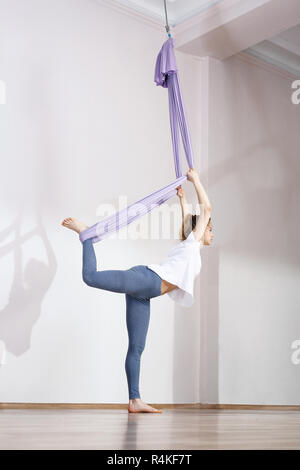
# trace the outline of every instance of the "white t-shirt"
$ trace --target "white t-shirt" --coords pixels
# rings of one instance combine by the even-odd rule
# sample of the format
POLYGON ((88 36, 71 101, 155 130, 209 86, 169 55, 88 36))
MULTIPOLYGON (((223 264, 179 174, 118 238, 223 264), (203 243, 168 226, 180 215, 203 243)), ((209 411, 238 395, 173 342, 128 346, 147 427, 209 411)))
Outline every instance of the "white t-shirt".
POLYGON ((179 287, 167 293, 175 302, 177 302, 186 307, 190 307, 194 302, 193 290, 195 277, 200 273, 201 267, 200 247, 202 247, 203 243, 195 239, 194 233, 192 230, 187 238, 171 249, 168 255, 168 257, 159 264, 150 264, 147 267, 158 274, 163 279, 179 287))

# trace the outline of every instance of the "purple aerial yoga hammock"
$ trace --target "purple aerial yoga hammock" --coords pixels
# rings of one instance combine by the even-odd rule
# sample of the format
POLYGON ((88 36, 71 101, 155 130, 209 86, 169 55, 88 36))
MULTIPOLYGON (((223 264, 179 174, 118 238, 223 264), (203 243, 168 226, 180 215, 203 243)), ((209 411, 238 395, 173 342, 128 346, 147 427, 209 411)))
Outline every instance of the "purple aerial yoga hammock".
POLYGON ((174 160, 176 179, 166 186, 158 190, 118 212, 101 220, 97 223, 80 233, 80 239, 82 242, 91 238, 93 243, 97 242, 109 236, 110 234, 131 223, 177 194, 177 188, 187 179, 186 175, 182 175, 180 156, 179 137, 179 127, 181 135, 186 158, 189 168, 194 168, 193 155, 189 133, 185 116, 181 93, 177 73, 177 68, 174 51, 174 40, 171 36, 163 45, 158 55, 156 63, 154 80, 158 86, 168 88, 170 121, 174 160))

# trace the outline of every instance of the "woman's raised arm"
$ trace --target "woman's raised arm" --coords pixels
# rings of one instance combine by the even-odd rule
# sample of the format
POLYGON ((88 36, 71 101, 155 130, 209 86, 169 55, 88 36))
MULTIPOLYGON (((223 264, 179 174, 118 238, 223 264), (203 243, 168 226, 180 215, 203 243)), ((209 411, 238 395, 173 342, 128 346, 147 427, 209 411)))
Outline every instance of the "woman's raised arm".
POLYGON ((187 201, 185 193, 182 187, 180 185, 177 189, 177 194, 180 200, 181 209, 182 213, 182 220, 183 222, 186 216, 191 214, 188 202, 187 201))
POLYGON ((190 181, 194 184, 200 206, 204 208, 205 209, 211 209, 211 205, 209 199, 205 190, 201 182, 200 181, 198 173, 192 168, 191 167, 187 173, 187 177, 188 181, 190 181))
POLYGON ((197 172, 192 168, 187 172, 187 179, 193 183, 198 197, 198 201, 200 206, 200 215, 197 221, 195 231, 195 236, 196 240, 200 241, 203 236, 211 216, 211 205, 208 197, 200 180, 197 172))

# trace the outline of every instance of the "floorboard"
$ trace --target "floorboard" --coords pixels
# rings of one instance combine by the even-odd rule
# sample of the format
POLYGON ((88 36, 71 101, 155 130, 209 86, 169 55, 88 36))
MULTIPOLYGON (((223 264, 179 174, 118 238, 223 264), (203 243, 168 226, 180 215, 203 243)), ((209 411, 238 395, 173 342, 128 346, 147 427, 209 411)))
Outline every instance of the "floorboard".
POLYGON ((229 410, 176 408, 178 409, 164 409, 162 414, 130 414, 125 410, 32 410, 18 410, 10 409, 0 410, 0 450, 27 449, 81 449, 85 450, 94 449, 221 449, 300 449, 300 411, 250 410, 229 410))

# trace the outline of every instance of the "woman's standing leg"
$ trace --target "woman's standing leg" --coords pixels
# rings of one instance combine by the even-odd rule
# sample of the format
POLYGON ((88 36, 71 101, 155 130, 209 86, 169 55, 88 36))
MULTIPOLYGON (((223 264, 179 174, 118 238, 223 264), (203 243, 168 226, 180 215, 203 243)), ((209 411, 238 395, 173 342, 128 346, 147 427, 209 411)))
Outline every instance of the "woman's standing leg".
POLYGON ((126 374, 128 383, 129 399, 140 398, 139 386, 140 364, 141 356, 145 346, 150 317, 150 299, 139 299, 126 294, 126 322, 129 342, 125 365, 126 374))
POLYGON ((141 356, 146 344, 146 338, 149 325, 150 315, 150 298, 146 299, 136 298, 126 293, 126 320, 128 335, 128 349, 125 362, 125 367, 128 385, 129 401, 128 411, 133 412, 152 412, 161 413, 161 411, 146 404, 140 399, 139 381, 140 375, 141 356))

